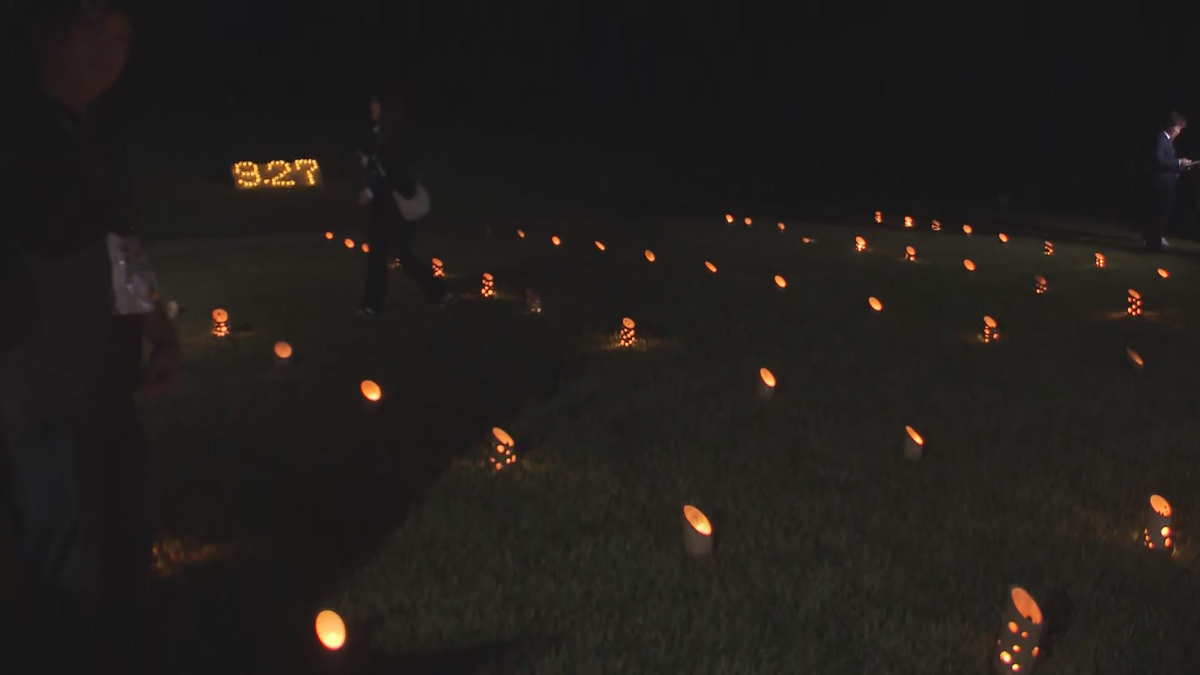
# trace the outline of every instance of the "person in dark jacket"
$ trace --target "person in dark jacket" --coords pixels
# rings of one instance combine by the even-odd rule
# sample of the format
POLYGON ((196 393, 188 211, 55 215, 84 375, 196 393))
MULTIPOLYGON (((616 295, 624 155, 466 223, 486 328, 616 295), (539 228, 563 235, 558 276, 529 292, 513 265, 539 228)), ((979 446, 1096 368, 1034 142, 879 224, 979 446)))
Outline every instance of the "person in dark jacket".
POLYGON ((82 672, 91 666, 122 673, 145 672, 135 661, 143 654, 140 611, 150 560, 154 529, 147 451, 134 401, 136 390, 153 395, 174 387, 183 375, 179 343, 146 275, 134 232, 135 210, 127 176, 110 136, 94 118, 92 104, 121 77, 131 50, 133 28, 129 14, 111 2, 96 0, 37 0, 28 16, 30 49, 36 56, 36 74, 18 99, 5 102, 17 110, 5 159, 21 169, 0 187, 8 216, 0 224, 0 236, 6 249, 3 300, 23 303, 22 314, 4 325, 7 339, 0 343, 0 429, 9 460, 7 493, 18 517, 21 605, 7 608, 0 622, 0 672, 82 672), (151 346, 148 364, 143 362, 143 342, 151 346))
POLYGON ((1150 178, 1151 196, 1150 212, 1145 222, 1144 237, 1145 250, 1149 252, 1161 251, 1169 245, 1164 235, 1170 224, 1174 212, 1175 192, 1181 171, 1192 164, 1190 159, 1176 157, 1174 142, 1186 127, 1188 121, 1181 113, 1171 112, 1157 137, 1150 178))
POLYGON ((418 185, 409 171, 404 108, 397 96, 375 95, 369 103, 371 130, 356 152, 367 179, 367 186, 360 194, 359 203, 369 209, 367 269, 364 300, 358 312, 360 316, 373 317, 382 311, 387 291, 388 261, 394 259, 398 260, 403 270, 421 289, 430 302, 445 305, 452 299, 441 280, 433 277, 429 260, 418 259, 413 250, 415 224, 405 219, 396 203, 395 194, 408 200, 416 197, 418 185))

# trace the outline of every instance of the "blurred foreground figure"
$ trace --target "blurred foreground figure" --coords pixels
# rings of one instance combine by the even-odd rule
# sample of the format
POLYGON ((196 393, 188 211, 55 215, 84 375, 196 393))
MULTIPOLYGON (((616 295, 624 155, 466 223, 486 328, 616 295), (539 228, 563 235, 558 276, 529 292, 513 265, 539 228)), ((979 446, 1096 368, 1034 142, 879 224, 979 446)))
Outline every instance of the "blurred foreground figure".
POLYGON ((154 531, 146 451, 133 397, 139 388, 151 396, 174 386, 183 374, 175 332, 161 307, 139 242, 133 235, 134 208, 122 165, 89 114, 92 103, 119 81, 130 52, 134 30, 128 12, 109 2, 36 0, 27 4, 22 20, 31 57, 27 81, 10 102, 13 117, 3 129, 5 174, 2 186, 0 294, 7 318, 0 330, 0 430, 7 450, 7 484, 0 487, 16 521, 19 562, 19 608, 4 607, 0 638, 0 673, 86 672, 98 666, 106 672, 141 673, 142 627, 139 622, 154 531), (144 338, 151 347, 148 363, 143 363, 144 338), (5 669, 5 658, 18 662, 5 669))
POLYGON ((356 151, 369 185, 360 194, 359 203, 369 209, 368 236, 369 248, 364 301, 358 312, 360 316, 374 317, 382 310, 387 291, 387 263, 394 259, 399 261, 404 272, 419 286, 430 302, 444 305, 452 299, 441 280, 433 277, 430 259, 418 260, 413 249, 415 221, 425 215, 429 207, 429 198, 423 187, 411 175, 404 146, 404 110, 398 96, 376 95, 371 99, 369 107, 371 127, 356 151))

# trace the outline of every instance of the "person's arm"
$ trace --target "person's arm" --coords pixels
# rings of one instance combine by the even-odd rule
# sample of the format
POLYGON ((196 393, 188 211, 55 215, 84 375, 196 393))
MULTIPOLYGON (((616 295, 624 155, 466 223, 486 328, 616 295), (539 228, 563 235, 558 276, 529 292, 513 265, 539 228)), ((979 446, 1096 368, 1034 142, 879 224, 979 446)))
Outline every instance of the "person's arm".
POLYGON ((1161 135, 1156 144, 1155 159, 1155 170, 1159 173, 1173 173, 1178 171, 1181 166, 1181 162, 1175 157, 1171 143, 1166 137, 1161 135))

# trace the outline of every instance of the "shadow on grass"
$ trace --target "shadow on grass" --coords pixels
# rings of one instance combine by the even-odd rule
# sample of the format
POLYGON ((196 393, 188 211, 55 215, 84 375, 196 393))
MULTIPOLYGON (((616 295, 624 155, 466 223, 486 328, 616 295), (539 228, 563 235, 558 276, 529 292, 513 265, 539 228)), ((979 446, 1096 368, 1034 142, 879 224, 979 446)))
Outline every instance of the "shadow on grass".
MULTIPOLYGON (((357 399, 334 404, 295 385, 290 400, 256 410, 252 416, 229 415, 223 434, 238 446, 213 450, 229 457, 228 472, 239 476, 226 502, 212 505, 215 512, 189 516, 190 528, 254 540, 262 554, 190 568, 177 578, 158 580, 153 587, 148 649, 165 672, 356 672, 472 672, 479 665, 502 657, 522 641, 439 652, 387 656, 371 652, 373 626, 350 626, 347 648, 332 657, 319 647, 312 624, 317 612, 332 602, 334 608, 370 614, 370 608, 343 608, 331 599, 339 584, 372 558, 454 460, 482 446, 488 429, 514 416, 527 401, 550 396, 584 360, 575 343, 520 316, 519 304, 459 306, 438 317, 424 344, 381 356, 407 391, 390 397, 378 412, 365 416, 357 399), (480 348, 477 337, 491 331, 522 335, 518 351, 511 340, 480 348)), ((395 344, 397 326, 379 325, 377 339, 384 345, 395 344)), ((186 495, 166 497, 176 510, 194 509, 186 495)), ((415 623, 424 620, 453 625, 454 617, 411 617, 415 623)), ((203 539, 206 532, 174 532, 203 539)))

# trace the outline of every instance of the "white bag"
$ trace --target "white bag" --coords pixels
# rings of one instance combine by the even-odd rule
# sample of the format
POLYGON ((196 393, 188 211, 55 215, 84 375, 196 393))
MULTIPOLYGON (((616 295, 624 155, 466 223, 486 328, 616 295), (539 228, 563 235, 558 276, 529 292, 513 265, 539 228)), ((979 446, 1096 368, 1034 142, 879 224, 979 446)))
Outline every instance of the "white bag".
POLYGON ((397 192, 393 191, 393 195, 397 205, 403 217, 408 221, 415 221, 427 215, 431 207, 429 194, 421 183, 417 181, 415 195, 410 199, 406 199, 397 192))

